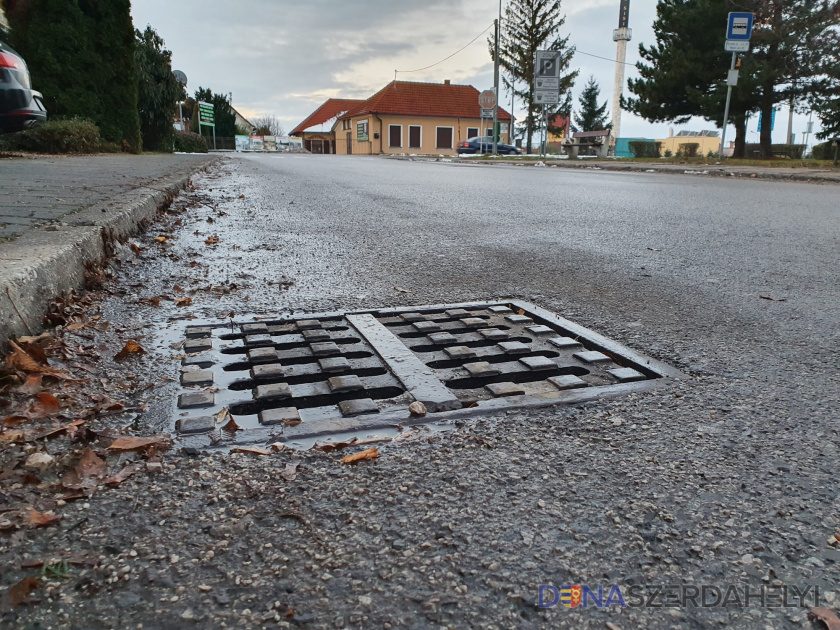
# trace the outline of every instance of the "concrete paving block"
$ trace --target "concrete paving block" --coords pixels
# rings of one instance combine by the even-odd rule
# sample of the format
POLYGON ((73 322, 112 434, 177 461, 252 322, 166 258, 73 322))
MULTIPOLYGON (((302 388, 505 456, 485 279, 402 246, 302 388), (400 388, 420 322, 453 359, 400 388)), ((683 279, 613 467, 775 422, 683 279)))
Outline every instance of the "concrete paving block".
POLYGON ((212 349, 213 346, 212 339, 208 338, 200 338, 198 339, 188 339, 184 344, 183 348, 184 352, 189 354, 196 353, 212 349))
POLYGON ((312 343, 310 347, 312 354, 316 357, 327 357, 341 354, 340 348, 338 346, 335 342, 323 342, 319 343, 312 343))
POLYGON ((322 372, 328 373, 332 373, 348 371, 351 367, 351 366, 347 358, 343 357, 334 357, 330 358, 325 358, 318 361, 319 366, 322 372))
POLYGON ((495 328, 486 328, 478 330, 478 333, 482 335, 485 338, 491 340, 496 341, 509 338, 510 335, 508 331, 502 330, 495 328))
POLYGON ((285 376, 285 369, 280 363, 273 363, 269 364, 264 364, 256 365, 250 369, 250 376, 255 380, 263 380, 277 378, 281 378, 285 376))
POLYGON ((281 408, 271 409, 261 411, 258 416, 260 423, 264 425, 278 425, 295 426, 301 423, 301 418, 298 409, 294 407, 285 407, 281 408))
POLYGON ((379 409, 375 402, 369 398, 362 399, 341 401, 338 406, 340 411, 344 417, 352 417, 360 415, 372 414, 379 413, 379 409))
POLYGON ((278 357, 276 349, 272 347, 260 347, 248 350, 247 355, 249 361, 254 364, 263 363, 274 363, 278 361, 278 357))
POLYGON ((291 389, 287 383, 275 383, 271 384, 259 385, 254 389, 254 398, 259 401, 267 401, 287 399, 292 397, 291 389))
POLYGON ((202 386, 211 385, 214 381, 214 375, 212 371, 208 370, 199 370, 197 371, 185 372, 181 374, 181 386, 202 386))
POLYGON ((478 362, 466 363, 463 367, 468 371, 470 375, 476 377, 493 376, 501 373, 500 369, 486 361, 482 361, 478 362))
POLYGON ((608 362, 612 361, 611 357, 598 351, 586 351, 572 354, 574 357, 586 363, 595 363, 608 362))
POLYGON ((618 368, 606 370, 610 374, 620 382, 629 382, 645 380, 646 376, 642 373, 632 368, 618 368))
POLYGON ((525 394, 524 390, 520 385, 510 382, 505 382, 501 383, 497 383, 489 384, 484 388, 496 397, 505 397, 525 394))
POLYGON ((268 334, 268 329, 267 324, 263 323, 250 323, 241 325, 241 332, 247 335, 256 334, 268 334))
POLYGON ((457 338, 452 334, 448 332, 439 332, 426 335, 430 342, 436 345, 451 345, 457 343, 457 338))
POLYGON ((588 383, 576 376, 572 375, 564 375, 560 376, 551 377, 547 380, 560 390, 563 390, 587 387, 588 383))
POLYGON ((527 354, 531 352, 531 347, 527 344, 516 341, 510 342, 501 342, 496 345, 506 354, 515 355, 527 354))
POLYGON ((186 435, 207 433, 215 430, 215 418, 212 416, 200 416, 202 417, 181 418, 177 421, 179 434, 186 435))
POLYGON ((272 338, 269 334, 265 333, 257 334, 247 335, 245 338, 245 344, 250 347, 258 347, 273 346, 273 342, 272 338))
POLYGON ((441 327, 438 323, 430 321, 419 321, 413 324, 413 326, 417 331, 424 333, 431 333, 440 331, 441 327))
POLYGON ((567 349, 571 349, 582 348, 583 346, 581 342, 577 340, 570 337, 555 337, 547 340, 551 344, 558 348, 566 350, 567 349))
POLYGON ((192 326, 186 328, 186 338, 191 339, 202 338, 211 336, 212 332, 212 327, 208 326, 192 326))
POLYGON ((330 377, 327 381, 331 391, 335 393, 342 393, 346 392, 359 391, 365 389, 363 384, 357 375, 347 375, 345 376, 338 376, 330 377))
POLYGON ((186 392, 179 395, 178 402, 178 407, 182 409, 197 408, 213 406, 215 403, 215 397, 213 392, 203 391, 197 392, 186 392))
POLYGON ((529 357, 523 357, 518 361, 533 371, 540 371, 553 369, 557 369, 557 364, 549 358, 542 356, 533 356, 529 357))
POLYGON ((476 353, 473 349, 466 346, 452 346, 444 349, 444 352, 450 357, 454 359, 472 358, 476 356, 476 353))

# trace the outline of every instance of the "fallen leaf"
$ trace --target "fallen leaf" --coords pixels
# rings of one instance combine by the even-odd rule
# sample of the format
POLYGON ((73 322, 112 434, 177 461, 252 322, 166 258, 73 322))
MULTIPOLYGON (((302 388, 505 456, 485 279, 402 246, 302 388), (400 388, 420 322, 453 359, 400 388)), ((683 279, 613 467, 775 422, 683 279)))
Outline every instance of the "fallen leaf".
POLYGON ((43 375, 42 373, 32 373, 27 376, 26 381, 16 391, 23 394, 35 394, 41 391, 43 375))
POLYGON ((280 452, 288 449, 288 447, 284 444, 280 442, 275 442, 270 445, 273 451, 278 452, 280 452))
POLYGON ((822 622, 828 630, 840 630, 840 619, 833 610, 821 607, 811 609, 808 614, 809 620, 822 622))
POLYGON ((188 306, 192 304, 192 299, 188 297, 184 297, 186 298, 174 298, 173 303, 174 301, 175 305, 179 307, 188 306))
POLYGON ((45 332, 37 336, 23 336, 16 339, 17 343, 22 345, 27 344, 36 344, 45 341, 53 339, 53 333, 45 332))
POLYGON ((36 395, 37 401, 30 408, 30 414, 34 417, 41 417, 55 413, 61 409, 61 405, 55 396, 45 392, 36 395))
POLYGON ((58 516, 51 512, 47 512, 41 513, 34 509, 31 509, 27 516, 27 523, 37 527, 46 527, 57 524, 60 520, 58 516))
POLYGON ((176 285, 173 286, 173 290, 177 291, 178 292, 183 292, 183 288, 176 284, 176 285))
POLYGON ((118 485, 132 476, 145 468, 144 463, 136 462, 126 466, 116 474, 108 478, 105 483, 110 486, 114 486, 118 485))
POLYGON ((331 452, 345 448, 356 444, 359 438, 352 438, 351 440, 344 442, 318 444, 316 443, 313 447, 313 449, 320 450, 327 452, 331 452))
POLYGON ((155 241, 159 243, 164 243, 167 239, 165 238, 167 237, 162 235, 155 238, 155 241))
POLYGON ((72 331, 79 330, 85 327, 85 323, 81 322, 75 322, 66 326, 66 330, 68 331, 72 331))
POLYGON ((29 576, 24 578, 8 590, 3 599, 1 609, 5 612, 9 611, 18 605, 27 604, 33 591, 37 590, 40 586, 40 581, 34 577, 29 576))
POLYGON ((140 247, 134 243, 130 243, 130 247, 135 254, 139 256, 141 252, 142 251, 140 247))
POLYGON ((787 298, 775 298, 768 296, 763 295, 759 295, 760 298, 765 300, 772 301, 783 302, 787 302, 787 298))
POLYGON ((9 427, 16 427, 31 419, 28 415, 13 415, 5 418, 3 424, 4 426, 9 427))
POLYGON ((205 240, 205 244, 208 245, 214 245, 219 243, 219 237, 214 235, 209 237, 205 240))
POLYGON ((297 474, 297 469, 299 466, 299 462, 291 462, 286 464, 285 468, 280 474, 285 480, 290 481, 295 481, 297 474))
POLYGON ((271 451, 254 447, 236 447, 229 449, 233 452, 237 452, 248 453, 259 455, 270 455, 271 451))
POLYGON ((519 309, 518 312, 519 315, 525 315, 525 313, 524 309, 519 309))
POLYGON ((112 444, 107 447, 109 450, 120 451, 129 451, 143 449, 147 447, 167 444, 170 439, 169 435, 162 434, 148 437, 124 436, 117 438, 112 444))
POLYGON ((227 407, 225 407, 217 413, 214 416, 216 424, 219 424, 225 421, 230 415, 230 413, 227 407))
POLYGON ((116 361, 120 361, 125 359, 132 355, 140 355, 145 354, 145 350, 134 340, 129 340, 121 351, 115 355, 114 360, 116 361))
POLYGON ((353 463, 363 460, 370 459, 374 459, 379 457, 379 453, 377 447, 370 447, 372 448, 351 455, 345 456, 341 461, 346 464, 353 463))
POLYGON ((242 430, 240 426, 236 423, 232 415, 228 414, 229 418, 230 418, 228 422, 223 426, 222 425, 222 430, 233 433, 242 430))
POLYGON ((244 194, 240 194, 239 199, 244 199, 245 197, 245 195, 244 194))
POLYGON ((34 358, 27 353, 18 345, 14 341, 10 341, 10 345, 14 351, 6 358, 6 364, 10 367, 26 372, 41 372, 44 368, 34 358))
POLYGON ((405 289, 398 286, 394 286, 394 289, 399 292, 404 293, 409 293, 409 291, 405 289))
POLYGON ((66 489, 77 490, 95 488, 107 476, 108 470, 107 463, 90 448, 86 448, 77 464, 62 477, 62 484, 66 489))

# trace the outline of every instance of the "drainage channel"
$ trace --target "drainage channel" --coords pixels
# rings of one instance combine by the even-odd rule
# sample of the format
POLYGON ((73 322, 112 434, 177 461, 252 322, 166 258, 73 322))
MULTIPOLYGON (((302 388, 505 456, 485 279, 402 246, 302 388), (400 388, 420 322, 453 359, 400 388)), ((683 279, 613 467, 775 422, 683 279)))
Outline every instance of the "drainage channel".
POLYGON ((414 424, 439 422, 509 409, 569 404, 649 390, 681 375, 677 370, 528 302, 506 301, 382 309, 343 313, 329 313, 237 323, 192 325, 186 328, 175 427, 181 437, 198 446, 276 441, 297 445, 315 437, 394 428, 414 424), (234 419, 238 431, 223 431, 217 422, 226 408, 234 419), (412 415, 408 407, 417 400, 428 410, 425 416, 412 415))

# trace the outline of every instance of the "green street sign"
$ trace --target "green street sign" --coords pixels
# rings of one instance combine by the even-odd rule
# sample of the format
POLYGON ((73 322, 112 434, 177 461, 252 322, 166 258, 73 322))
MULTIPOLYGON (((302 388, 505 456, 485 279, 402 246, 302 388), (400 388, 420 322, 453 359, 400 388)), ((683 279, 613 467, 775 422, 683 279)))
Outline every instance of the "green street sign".
POLYGON ((212 104, 201 102, 199 102, 199 125, 214 126, 214 109, 212 104))

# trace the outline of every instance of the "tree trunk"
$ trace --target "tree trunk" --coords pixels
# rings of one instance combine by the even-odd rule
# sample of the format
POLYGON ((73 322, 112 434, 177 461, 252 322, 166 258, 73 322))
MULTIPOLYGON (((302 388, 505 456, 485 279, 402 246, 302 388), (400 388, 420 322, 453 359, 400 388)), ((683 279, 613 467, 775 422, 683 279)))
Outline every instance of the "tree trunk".
POLYGON ((531 110, 531 104, 529 101, 529 105, 528 114, 526 120, 527 139, 526 146, 526 154, 530 154, 532 146, 532 142, 534 129, 534 118, 533 114, 531 110))
POLYGON ((733 122, 735 127, 736 133, 734 144, 733 158, 745 158, 745 150, 747 127, 747 118, 746 114, 741 114, 733 117, 733 122))

